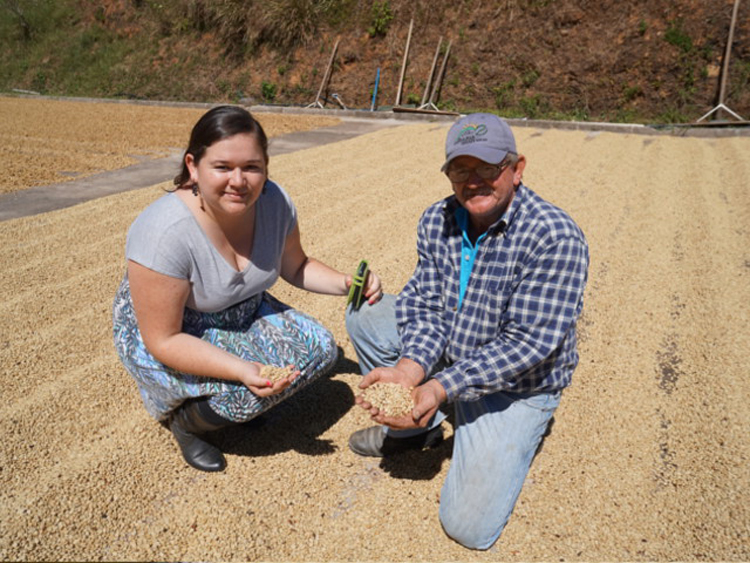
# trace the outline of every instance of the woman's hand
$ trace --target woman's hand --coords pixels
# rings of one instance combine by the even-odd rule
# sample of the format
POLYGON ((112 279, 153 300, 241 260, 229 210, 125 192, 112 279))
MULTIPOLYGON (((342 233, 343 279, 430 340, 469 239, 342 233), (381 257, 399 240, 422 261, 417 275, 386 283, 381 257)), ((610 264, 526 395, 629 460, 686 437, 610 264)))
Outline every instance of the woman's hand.
POLYGON ((240 380, 251 392, 260 397, 266 397, 278 394, 287 389, 300 374, 300 371, 296 369, 292 365, 286 366, 290 374, 274 382, 262 376, 261 372, 263 365, 256 362, 246 362, 247 367, 240 376, 240 380))
MULTIPOLYGON (((372 271, 368 271, 366 279, 363 288, 363 295, 371 306, 382 298, 383 294, 381 281, 378 275, 372 271)), ((353 282, 353 276, 349 274, 345 276, 345 284, 347 291, 347 293, 353 282)))
POLYGON ((363 288, 364 295, 367 299, 369 304, 372 305, 379 301, 382 298, 383 294, 381 281, 378 275, 373 271, 369 271, 365 281, 365 284, 363 288))

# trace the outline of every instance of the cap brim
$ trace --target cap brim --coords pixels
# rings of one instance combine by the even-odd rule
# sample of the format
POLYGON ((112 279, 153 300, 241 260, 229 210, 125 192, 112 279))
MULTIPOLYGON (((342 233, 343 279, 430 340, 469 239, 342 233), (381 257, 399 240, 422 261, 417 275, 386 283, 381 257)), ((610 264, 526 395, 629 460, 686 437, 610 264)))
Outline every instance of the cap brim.
POLYGON ((509 151, 501 149, 496 149, 488 147, 480 147, 473 146, 463 149, 458 149, 452 152, 447 157, 440 170, 445 173, 451 161, 461 156, 471 156, 490 164, 498 164, 504 160, 509 151))

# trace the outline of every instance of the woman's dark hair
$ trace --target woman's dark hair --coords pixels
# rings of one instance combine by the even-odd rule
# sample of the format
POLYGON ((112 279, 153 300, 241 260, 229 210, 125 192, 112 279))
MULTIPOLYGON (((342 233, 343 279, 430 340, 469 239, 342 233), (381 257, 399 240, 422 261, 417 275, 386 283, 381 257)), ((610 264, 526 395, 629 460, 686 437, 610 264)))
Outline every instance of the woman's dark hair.
POLYGON ((207 148, 219 141, 238 134, 251 134, 256 138, 262 150, 266 164, 268 163, 268 139, 260 123, 246 110, 240 107, 227 105, 213 108, 203 115, 195 125, 192 130, 188 147, 183 156, 181 173, 174 178, 174 183, 177 188, 187 187, 190 183, 190 173, 185 162, 185 158, 188 154, 192 155, 196 166, 204 155, 207 148))

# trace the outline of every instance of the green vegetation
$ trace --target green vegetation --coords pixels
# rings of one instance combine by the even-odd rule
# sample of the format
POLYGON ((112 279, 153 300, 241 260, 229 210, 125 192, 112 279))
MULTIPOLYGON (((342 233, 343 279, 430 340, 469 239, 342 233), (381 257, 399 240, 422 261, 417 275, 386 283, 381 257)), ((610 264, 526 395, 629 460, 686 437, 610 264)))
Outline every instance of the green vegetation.
POLYGON ((550 110, 549 105, 545 99, 539 94, 528 96, 524 96, 518 101, 526 117, 533 119, 540 118, 546 115, 550 110))
POLYGON ((407 95, 406 100, 406 104, 408 105, 415 106, 419 106, 421 102, 421 97, 417 94, 412 92, 407 95))
POLYGON ((672 106, 658 116, 656 121, 663 123, 687 123, 691 120, 680 107, 672 106))
POLYGON ((266 44, 279 48, 286 49, 310 41, 330 11, 337 11, 341 2, 334 0, 176 0, 169 2, 159 2, 155 0, 140 0, 135 4, 140 4, 157 17, 165 34, 183 34, 190 31, 204 32, 210 30, 223 39, 226 46, 226 54, 237 57, 254 53, 260 46, 266 44))
MULTIPOLYGON (((0 7, 0 90, 32 90, 41 94, 83 96, 201 100, 219 97, 230 100, 243 96, 250 85, 247 71, 239 68, 246 58, 265 47, 284 53, 312 40, 320 25, 325 24, 332 16, 348 9, 349 0, 175 0, 168 2, 156 0, 132 0, 117 4, 98 5, 77 0, 4 0, 0 7), (200 41, 205 34, 222 39, 218 41, 200 41), (216 78, 217 67, 225 71, 216 78)), ((270 99, 277 94, 268 87, 261 87, 263 99, 270 99)), ((285 62, 276 68, 282 77, 289 68, 285 62)))
POLYGON ((64 92, 69 95, 85 95, 101 87, 112 88, 111 69, 116 67, 128 54, 132 47, 120 37, 98 23, 94 23, 76 34, 71 34, 70 30, 77 22, 78 17, 71 3, 41 0, 34 2, 12 2, 23 16, 14 21, 9 11, 0 11, 0 49, 4 54, 0 55, 0 64, 3 69, 2 78, 3 82, 19 77, 26 77, 31 88, 40 93, 57 93, 64 92))
POLYGON ((504 110, 508 108, 514 101, 515 80, 511 80, 499 86, 493 88, 492 90, 495 96, 495 101, 497 109, 504 110))
POLYGON ((730 69, 730 74, 732 77, 731 87, 729 90, 729 98, 738 97, 743 93, 750 90, 750 61, 740 61, 736 61, 730 69))
MULTIPOLYGON (((371 96, 357 102, 355 90, 367 91, 375 67, 383 67, 381 89, 394 87, 409 18, 413 15, 418 26, 443 20, 451 5, 447 0, 430 4, 393 0, 104 0, 95 3, 78 0, 0 0, 0 92, 29 91, 50 95, 197 101, 237 101, 251 96, 259 100, 283 104, 308 104, 317 90, 336 38, 343 40, 332 70, 334 85, 351 106, 368 107, 371 96)), ((446 110, 466 112, 474 106, 487 106, 507 117, 648 122, 658 118, 684 123, 711 108, 713 83, 722 39, 701 33, 699 25, 687 15, 669 21, 653 17, 631 20, 629 37, 637 44, 614 75, 602 67, 579 46, 572 56, 564 34, 545 35, 544 40, 551 61, 541 57, 531 41, 525 51, 492 58, 493 46, 474 22, 459 18, 456 29, 439 31, 454 41, 437 105, 446 110), (563 67, 567 61, 572 65, 568 75, 563 67), (576 65, 582 58, 591 59, 584 65, 576 65), (645 52, 653 55, 636 59, 645 52)), ((421 100, 427 61, 432 57, 437 33, 425 44, 427 34, 417 26, 404 91, 408 105, 417 105, 421 100)), ((750 64, 746 57, 734 55, 728 93, 730 106, 739 99, 741 111, 750 91, 750 64)), ((514 21, 558 9, 558 3, 547 0, 510 0, 514 21)), ((478 0, 467 0, 455 8, 460 16, 486 17, 478 0)), ((446 54, 449 41, 443 40, 438 54, 446 54)))
POLYGON ((264 101, 271 102, 275 100, 277 91, 276 85, 263 80, 261 84, 261 96, 264 101))
POLYGON ((623 89, 623 97, 625 102, 629 102, 632 101, 643 93, 642 88, 638 85, 626 85, 623 89))
POLYGON ((670 123, 684 123, 690 121, 689 114, 695 113, 694 100, 697 89, 697 81, 707 79, 708 75, 706 63, 712 59, 711 45, 704 45, 701 49, 696 48, 692 39, 685 29, 683 20, 679 19, 670 21, 663 37, 666 42, 678 49, 678 63, 676 67, 676 75, 679 80, 679 87, 676 93, 677 104, 671 106, 661 113, 659 119, 666 120, 670 123))
POLYGON ((454 100, 449 99, 442 101, 440 101, 436 104, 439 110, 443 111, 458 112, 458 107, 454 100))
POLYGON ((384 36, 387 32, 391 22, 394 16, 389 3, 388 0, 381 1, 374 1, 371 12, 372 21, 370 27, 368 28, 368 32, 371 37, 384 36))
POLYGON ((679 48, 684 53, 690 53, 693 48, 693 43, 691 38, 682 28, 683 25, 682 20, 674 20, 669 22, 669 26, 664 34, 664 38, 669 44, 679 48))
POLYGON ((532 86, 540 77, 540 73, 535 69, 531 69, 524 73, 521 78, 521 82, 524 88, 528 88, 532 86))

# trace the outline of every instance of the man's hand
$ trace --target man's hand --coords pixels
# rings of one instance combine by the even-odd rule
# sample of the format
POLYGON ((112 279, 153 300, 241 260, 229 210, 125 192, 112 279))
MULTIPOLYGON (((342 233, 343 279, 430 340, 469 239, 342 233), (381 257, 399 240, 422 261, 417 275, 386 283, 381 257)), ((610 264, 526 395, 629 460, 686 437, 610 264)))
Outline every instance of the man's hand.
MULTIPOLYGON (((395 367, 385 367, 374 369, 365 376, 359 385, 360 389, 365 389, 376 383, 393 383, 401 385, 407 389, 414 386, 414 382, 409 378, 407 374, 395 367)), ((368 410, 373 417, 379 414, 379 409, 364 399, 362 395, 358 395, 355 399, 356 404, 366 410, 368 410)))
POLYGON ((397 383, 407 388, 413 388, 412 395, 415 406, 409 415, 398 417, 391 417, 387 416, 365 400, 361 396, 357 396, 355 400, 358 405, 368 411, 375 422, 397 429, 402 429, 426 427, 432 417, 436 412, 440 405, 447 397, 445 390, 439 382, 432 380, 420 385, 424 378, 424 371, 416 362, 402 357, 395 367, 376 368, 365 376, 359 386, 364 389, 377 382, 397 383))
POLYGON ((447 396, 445 390, 437 380, 432 379, 415 388, 412 393, 414 403, 414 407, 409 415, 401 417, 389 417, 379 412, 375 414, 371 414, 372 419, 376 422, 398 430, 418 428, 425 428, 437 411, 440 405, 446 400, 447 396))
MULTIPOLYGON (((386 383, 394 383, 399 384, 408 389, 416 387, 423 381, 425 373, 421 366, 415 362, 406 358, 402 358, 394 367, 388 367, 376 368, 363 377, 363 379, 359 385, 360 389, 365 389, 377 382, 386 383)), ((355 400, 356 404, 369 411, 372 417, 374 417, 380 414, 378 409, 374 407, 361 396, 357 396, 355 400)))

